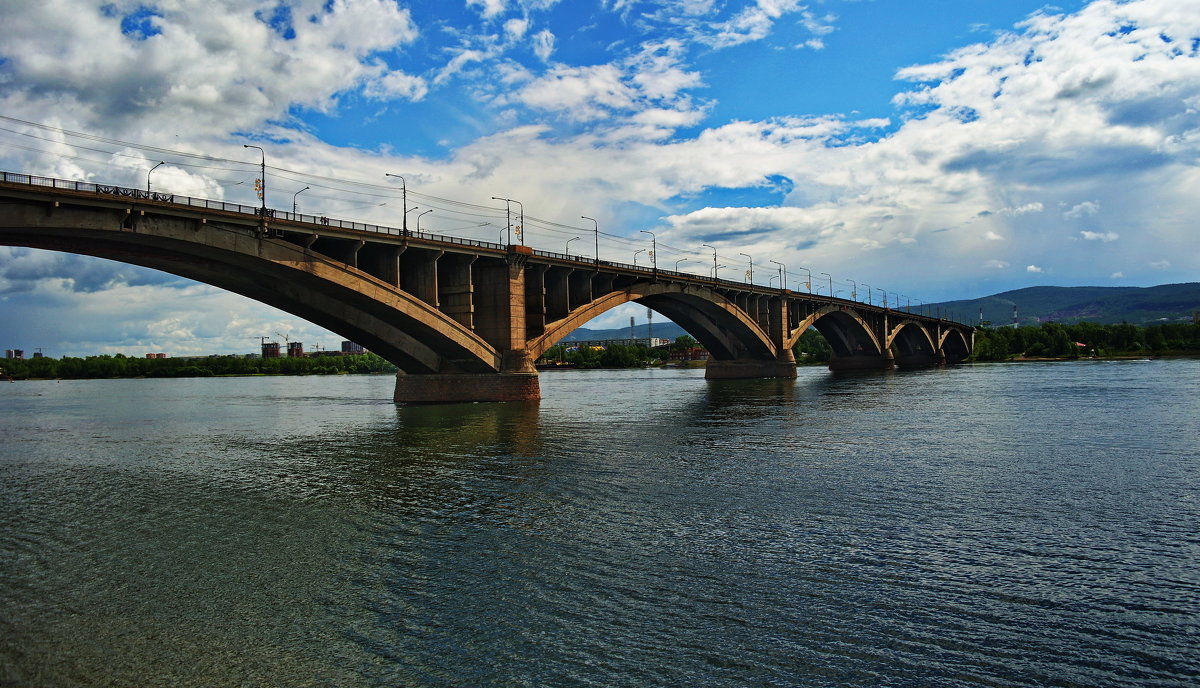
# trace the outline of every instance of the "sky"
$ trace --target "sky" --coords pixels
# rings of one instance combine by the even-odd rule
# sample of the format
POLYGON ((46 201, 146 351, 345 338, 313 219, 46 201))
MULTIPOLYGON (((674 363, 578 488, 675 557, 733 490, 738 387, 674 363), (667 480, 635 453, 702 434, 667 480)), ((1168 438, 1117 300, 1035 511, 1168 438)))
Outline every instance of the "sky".
MULTIPOLYGON (((544 250, 592 254, 595 217, 603 259, 632 263, 654 232, 659 265, 710 276, 715 245, 722 277, 768 284, 785 264, 789 288, 867 299, 916 304, 970 298, 1031 286, 1145 286, 1198 280, 1200 257, 1195 218, 1200 180, 1200 0, 1070 0, 1053 5, 1016 0, 136 0, 0 0, 0 170, 144 188, 149 176, 156 191, 254 204, 260 145, 266 157, 268 206, 399 227, 402 207, 399 174, 423 231, 498 241, 509 231, 501 197, 519 200, 526 213, 524 242, 544 250)), ((108 353, 188 355, 255 351, 261 336, 336 349, 342 337, 254 301, 165 273, 89 257, 0 246, 0 342, 53 356, 108 353)), ((592 321, 592 328, 623 326, 646 311, 629 304, 592 321)))

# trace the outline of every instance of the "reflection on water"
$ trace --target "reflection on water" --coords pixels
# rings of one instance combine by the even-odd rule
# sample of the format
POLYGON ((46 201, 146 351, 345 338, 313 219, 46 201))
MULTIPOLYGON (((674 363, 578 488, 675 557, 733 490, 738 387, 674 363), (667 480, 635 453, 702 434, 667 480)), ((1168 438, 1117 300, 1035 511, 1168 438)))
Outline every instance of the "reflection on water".
POLYGON ((542 375, 542 402, 395 407, 388 376, 19 383, 0 388, 7 429, 0 457, 0 681, 6 685, 998 685, 1194 685, 1200 666, 1194 632, 1200 601, 1195 561, 1200 520, 1193 422, 1200 407, 1200 362, 977 366, 854 376, 803 367, 797 380, 704 381, 700 370, 558 371, 542 375))

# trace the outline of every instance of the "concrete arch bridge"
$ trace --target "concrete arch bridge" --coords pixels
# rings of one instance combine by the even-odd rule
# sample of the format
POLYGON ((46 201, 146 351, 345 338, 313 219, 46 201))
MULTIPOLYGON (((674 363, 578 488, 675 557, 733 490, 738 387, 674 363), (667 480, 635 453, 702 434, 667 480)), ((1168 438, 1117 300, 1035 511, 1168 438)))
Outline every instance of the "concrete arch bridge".
POLYGON ((710 352, 707 378, 796 377, 792 346, 808 327, 816 328, 832 346, 831 370, 933 366, 962 361, 971 351, 974 330, 968 325, 853 301, 500 244, 427 234, 216 201, 12 173, 0 173, 0 243, 96 256, 161 270, 226 289, 289 312, 359 343, 398 366, 395 397, 398 402, 492 401, 540 398, 535 359, 577 327, 621 304, 636 302, 661 313, 685 329, 710 352))

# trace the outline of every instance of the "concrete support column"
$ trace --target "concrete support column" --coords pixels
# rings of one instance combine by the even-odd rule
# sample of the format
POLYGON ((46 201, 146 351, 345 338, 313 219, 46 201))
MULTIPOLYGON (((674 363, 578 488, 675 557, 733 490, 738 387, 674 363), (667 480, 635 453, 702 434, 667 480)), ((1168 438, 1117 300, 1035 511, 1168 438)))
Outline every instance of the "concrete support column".
POLYGON ((509 254, 502 259, 481 258, 473 264, 471 289, 474 299, 476 333, 501 352, 501 364, 499 373, 473 374, 448 373, 416 375, 397 374, 395 401, 399 403, 435 403, 521 401, 540 399, 540 388, 536 369, 526 347, 526 307, 525 264, 532 250, 524 246, 508 246, 509 254))
POLYGON ((794 354, 787 345, 788 304, 784 297, 773 297, 763 305, 763 320, 776 353, 774 359, 750 358, 738 358, 731 360, 720 360, 710 359, 706 366, 705 379, 796 378, 797 372, 794 354))
POLYGON ((453 254, 446 254, 440 259, 437 272, 439 309, 460 323, 469 328, 473 327, 474 304, 473 299, 473 286, 471 278, 472 264, 477 260, 476 256, 453 254))
POLYGON ((433 307, 438 307, 437 278, 437 262, 443 252, 410 248, 400 256, 400 287, 405 291, 415 296, 433 307))

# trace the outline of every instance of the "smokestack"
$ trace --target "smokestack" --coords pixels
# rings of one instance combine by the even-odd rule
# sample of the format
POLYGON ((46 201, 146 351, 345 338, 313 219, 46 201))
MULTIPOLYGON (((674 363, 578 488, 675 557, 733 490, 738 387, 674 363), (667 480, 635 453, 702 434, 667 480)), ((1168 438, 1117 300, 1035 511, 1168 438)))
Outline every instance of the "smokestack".
POLYGON ((632 339, 636 338, 635 329, 635 320, 632 315, 630 318, 630 338, 632 339))
POLYGON ((1014 329, 1018 327, 1018 319, 1017 306, 1015 303, 1013 306, 1013 325, 1014 329))
POLYGON ((652 339, 652 320, 653 312, 651 308, 647 308, 648 336, 647 334, 648 340, 652 339))

